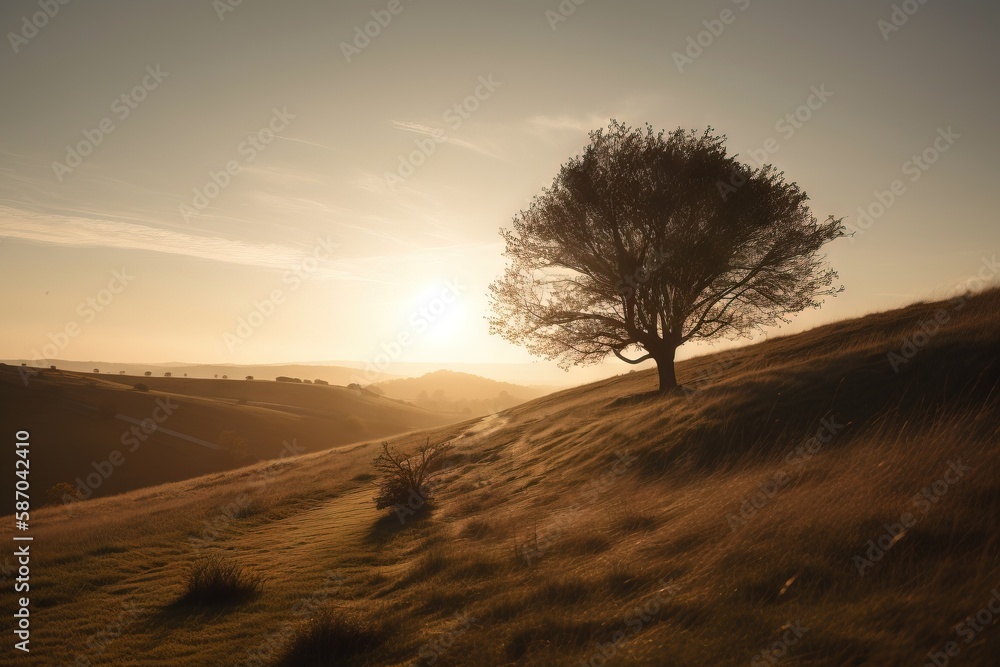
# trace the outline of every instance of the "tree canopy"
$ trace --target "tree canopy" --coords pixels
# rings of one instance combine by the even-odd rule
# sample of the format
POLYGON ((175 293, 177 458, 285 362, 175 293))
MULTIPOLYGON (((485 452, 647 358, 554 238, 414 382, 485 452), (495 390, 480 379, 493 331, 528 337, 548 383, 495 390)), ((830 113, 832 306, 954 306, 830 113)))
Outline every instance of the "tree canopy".
POLYGON ((712 130, 655 132, 651 126, 633 129, 613 120, 608 128, 592 132, 585 151, 562 166, 553 183, 513 219, 512 228, 502 230, 507 264, 504 274, 491 285, 491 332, 565 366, 600 362, 611 353, 631 364, 653 359, 658 365, 661 392, 675 388, 674 357, 678 346, 695 339, 740 338, 787 320, 787 315, 820 305, 823 296, 833 296, 844 288, 833 285, 837 277, 819 250, 846 232, 841 219, 818 220, 809 212, 807 195, 770 165, 754 169, 726 153, 725 138, 712 130))

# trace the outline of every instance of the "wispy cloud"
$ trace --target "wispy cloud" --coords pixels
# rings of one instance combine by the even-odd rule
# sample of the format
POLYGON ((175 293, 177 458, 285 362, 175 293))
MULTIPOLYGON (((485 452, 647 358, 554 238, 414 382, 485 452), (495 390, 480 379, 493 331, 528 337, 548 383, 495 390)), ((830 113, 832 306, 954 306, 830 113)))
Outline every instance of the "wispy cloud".
POLYGON ((538 130, 545 130, 568 131, 588 133, 607 124, 608 119, 597 114, 577 115, 562 114, 557 116, 543 115, 534 116, 528 119, 528 126, 538 130))
POLYGON ((469 140, 455 137, 443 129, 408 121, 390 120, 390 124, 395 128, 404 131, 432 137, 439 137, 443 142, 469 150, 491 158, 501 160, 503 159, 494 149, 488 148, 481 142, 477 143, 469 140))
MULTIPOLYGON (((213 261, 272 269, 284 270, 301 261, 304 253, 297 249, 275 244, 252 243, 214 236, 203 236, 128 222, 50 214, 43 214, 0 207, 0 236, 30 242, 75 247, 98 247, 157 252, 213 261)), ((352 278, 351 273, 335 268, 323 267, 321 275, 332 278, 352 278)))
POLYGON ((286 141, 293 142, 320 148, 330 151, 339 152, 338 150, 320 143, 296 138, 278 135, 274 137, 286 141))

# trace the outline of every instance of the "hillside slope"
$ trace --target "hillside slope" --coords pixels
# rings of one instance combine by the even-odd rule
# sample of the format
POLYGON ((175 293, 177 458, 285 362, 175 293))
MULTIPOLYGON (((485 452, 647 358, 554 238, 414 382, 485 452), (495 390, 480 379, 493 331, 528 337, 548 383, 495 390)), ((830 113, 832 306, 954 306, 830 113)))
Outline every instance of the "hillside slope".
POLYGON ((495 416, 393 439, 407 449, 427 438, 455 445, 451 464, 437 483, 434 510, 422 519, 374 512, 369 474, 378 443, 354 445, 128 494, 35 514, 37 554, 33 618, 38 649, 24 664, 103 664, 277 665, 289 649, 319 642, 325 665, 834 665, 995 664, 1000 638, 992 626, 1000 577, 1000 419, 1000 290, 956 302, 918 304, 679 364, 679 380, 696 391, 657 397, 655 374, 640 371, 541 398, 495 416), (190 566, 207 553, 223 554, 266 579, 259 596, 232 606, 193 609, 178 604, 190 566), (335 621, 314 633, 324 609, 335 621))
MULTIPOLYGON (((42 446, 35 451, 32 484, 37 493, 36 504, 42 500, 42 492, 63 481, 79 488, 84 497, 105 495, 226 470, 264 459, 315 451, 368 438, 391 435, 454 421, 456 416, 437 413, 337 387, 253 381, 98 375, 46 370, 24 382, 19 368, 0 365, 0 399, 4 407, 0 425, 7 434, 27 427, 42 446), (147 393, 131 389, 138 381, 150 387, 147 393), (142 421, 149 420, 148 433, 142 430, 142 421)), ((9 462, 13 448, 4 455, 9 462)))

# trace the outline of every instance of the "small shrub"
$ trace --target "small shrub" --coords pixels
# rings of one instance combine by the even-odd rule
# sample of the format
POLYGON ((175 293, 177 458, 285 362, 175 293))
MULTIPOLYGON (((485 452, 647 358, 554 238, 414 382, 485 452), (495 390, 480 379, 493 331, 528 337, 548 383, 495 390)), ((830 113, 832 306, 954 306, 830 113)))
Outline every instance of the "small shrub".
POLYGON ((216 555, 211 555, 194 563, 189 573, 186 591, 178 603, 186 605, 213 605, 238 603, 252 598, 259 594, 263 581, 260 575, 249 573, 238 563, 216 555))
POLYGON ((324 380, 319 379, 315 379, 313 384, 322 385, 329 385, 329 382, 324 380))
POLYGON ((411 510, 417 511, 430 500, 430 491, 427 486, 427 482, 440 467, 453 446, 445 443, 430 444, 429 440, 412 455, 400 452, 389 446, 388 442, 382 442, 383 452, 372 462, 378 478, 376 483, 378 494, 375 500, 377 510, 392 508, 400 505, 409 505, 411 510), (418 502, 416 507, 412 507, 415 498, 418 502))
POLYGON ((149 387, 144 383, 135 383, 133 387, 136 391, 144 392, 148 392, 149 391, 149 387))
POLYGON ((280 667, 320 667, 335 664, 379 648, 389 636, 389 632, 381 622, 362 618, 357 615, 338 610, 322 612, 301 627, 289 643, 279 664, 280 667))

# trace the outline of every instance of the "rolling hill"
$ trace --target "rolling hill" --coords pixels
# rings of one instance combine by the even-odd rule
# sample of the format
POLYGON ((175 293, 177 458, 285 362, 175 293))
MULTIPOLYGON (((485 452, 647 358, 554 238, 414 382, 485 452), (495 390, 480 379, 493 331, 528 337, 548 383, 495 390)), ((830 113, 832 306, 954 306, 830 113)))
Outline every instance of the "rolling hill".
POLYGON ((9 434, 29 426, 34 436, 46 444, 34 452, 33 486, 39 494, 62 482, 78 488, 82 497, 106 495, 226 470, 260 460, 314 451, 369 438, 380 437, 455 421, 457 416, 433 412, 340 387, 258 381, 100 375, 44 370, 25 381, 19 367, 0 366, 0 398, 5 406, 0 424, 9 434), (134 391, 136 382, 146 385, 150 391, 134 391))
MULTIPOLYGON (((655 372, 635 372, 540 398, 493 416, 394 437, 395 445, 408 450, 425 441, 452 443, 452 457, 433 485, 434 503, 424 514, 374 511, 370 463, 379 443, 354 444, 76 504, 33 512, 32 639, 37 650, 21 664, 191 665, 669 665, 993 665, 1000 646, 996 606, 1000 581, 1000 290, 871 315, 679 364, 684 393, 657 395, 655 372), (211 554, 264 579, 255 595, 211 605, 185 603, 190 574, 211 554)), ((40 453, 48 442, 40 427, 31 448, 40 453)), ((37 429, 41 420, 25 415, 26 428, 37 429)), ((2 604, 14 606, 7 585, 2 604)))
POLYGON ((518 405, 528 400, 541 397, 558 389, 554 387, 540 386, 529 386, 497 381, 467 373, 441 370, 413 378, 399 378, 376 383, 372 385, 389 397, 408 401, 430 410, 459 412, 472 416, 483 416, 518 405))

